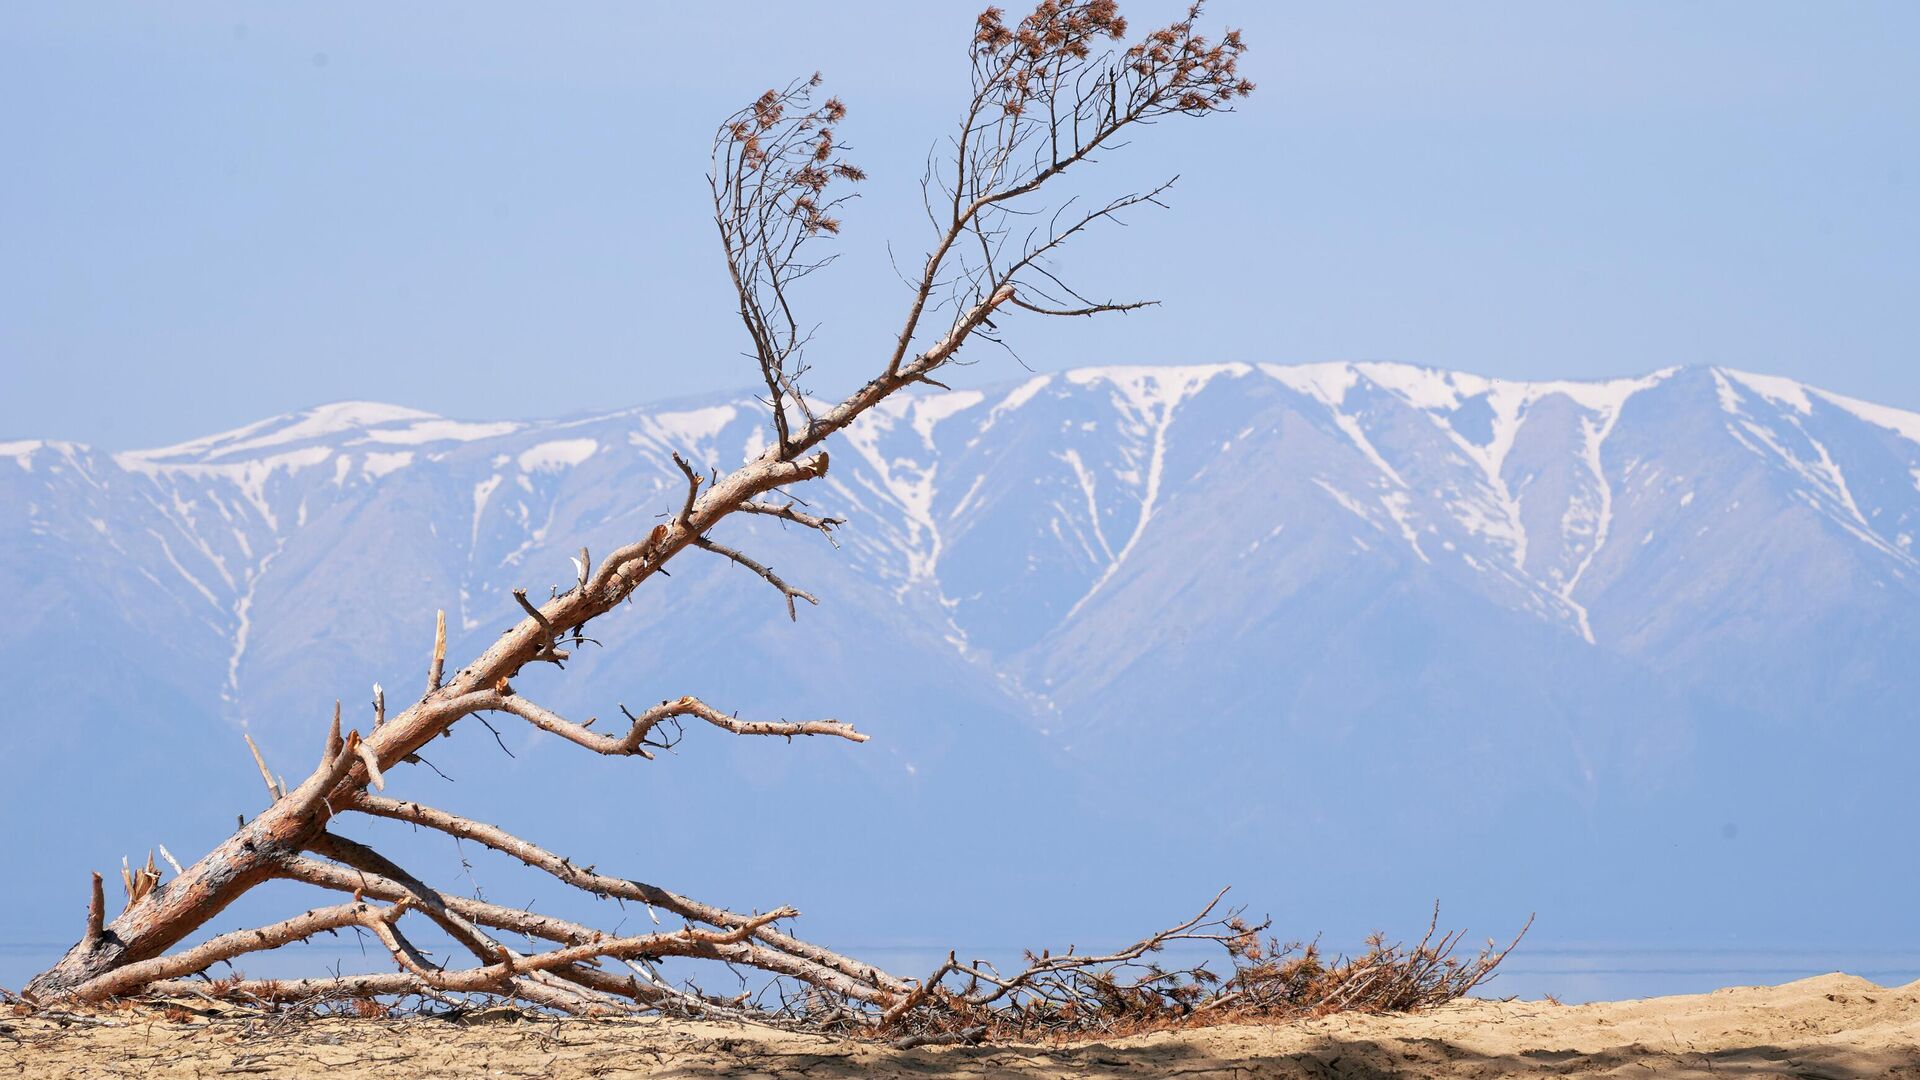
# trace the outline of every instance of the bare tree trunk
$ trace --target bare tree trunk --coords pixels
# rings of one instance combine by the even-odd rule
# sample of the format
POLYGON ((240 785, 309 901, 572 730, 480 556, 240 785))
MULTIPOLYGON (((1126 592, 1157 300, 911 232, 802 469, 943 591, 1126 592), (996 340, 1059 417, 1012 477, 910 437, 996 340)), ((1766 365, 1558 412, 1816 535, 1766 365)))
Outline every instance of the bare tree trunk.
POLYGON ((57 964, 28 982, 27 993, 43 999, 51 999, 125 964, 152 958, 179 943, 251 888, 272 876, 280 861, 297 853, 319 823, 310 816, 295 819, 277 806, 244 827, 180 875, 156 887, 152 893, 107 925, 98 936, 90 936, 75 944, 57 964))
POLYGON ((1199 9, 1121 52, 1106 51, 1127 29, 1111 0, 1048 0, 1010 29, 992 8, 978 19, 969 48, 973 92, 948 165, 926 177, 927 207, 938 232, 892 353, 869 382, 822 414, 800 388, 806 337, 793 317, 792 287, 831 260, 811 257, 809 244, 839 229, 832 186, 861 180, 833 133, 846 110, 835 99, 813 106, 814 80, 767 93, 722 125, 715 139, 711 179, 715 214, 743 322, 765 383, 775 440, 762 454, 726 475, 705 478, 676 456, 687 485, 682 505, 667 521, 594 566, 584 549, 576 586, 538 606, 516 591, 526 615, 470 665, 445 677, 444 612, 438 622, 424 697, 390 718, 379 690, 371 731, 342 734, 338 706, 317 767, 290 792, 261 765, 272 806, 168 882, 152 868, 130 884, 128 908, 104 926, 97 878, 85 937, 26 988, 38 1000, 183 993, 179 979, 214 963, 330 929, 356 925, 380 937, 400 970, 392 974, 229 986, 226 992, 278 999, 291 992, 361 996, 437 992, 488 993, 582 1014, 636 1007, 724 1008, 662 982, 649 966, 659 957, 686 957, 757 967, 871 1009, 882 1027, 945 1000, 934 984, 951 973, 985 974, 957 964, 916 985, 776 930, 793 912, 735 913, 650 886, 594 874, 490 825, 367 794, 459 720, 479 712, 506 713, 597 753, 648 758, 665 726, 693 719, 738 735, 865 737, 844 723, 742 721, 688 696, 631 715, 623 735, 591 730, 518 695, 510 683, 528 663, 566 663, 569 634, 613 610, 665 564, 692 547, 725 557, 774 585, 792 616, 796 600, 818 601, 751 556, 712 538, 711 531, 734 512, 771 515, 828 534, 842 522, 762 499, 827 474, 825 440, 895 393, 933 378, 974 337, 998 342, 994 318, 1009 309, 1055 317, 1129 311, 1141 304, 1087 301, 1044 266, 1045 257, 1079 233, 1157 198, 1166 186, 1070 214, 1060 205, 1049 220, 1036 193, 1135 126, 1169 116, 1221 113, 1252 89, 1235 70, 1244 47, 1234 32, 1211 44, 1194 30, 1199 9), (687 920, 685 929, 626 938, 442 894, 381 855, 327 832, 342 815, 395 816, 500 849, 575 887, 642 900, 687 920), (272 877, 355 892, 354 901, 169 953, 240 896, 272 877), (451 972, 425 964, 400 927, 412 911, 441 924, 475 954, 477 967, 451 972), (550 951, 521 956, 487 937, 478 925, 523 930, 556 943, 550 951), (945 308, 953 314, 943 331, 922 334, 922 319, 945 308), (635 973, 618 977, 591 964, 617 960, 635 973), (1020 221, 1048 222, 1011 240, 1020 221))

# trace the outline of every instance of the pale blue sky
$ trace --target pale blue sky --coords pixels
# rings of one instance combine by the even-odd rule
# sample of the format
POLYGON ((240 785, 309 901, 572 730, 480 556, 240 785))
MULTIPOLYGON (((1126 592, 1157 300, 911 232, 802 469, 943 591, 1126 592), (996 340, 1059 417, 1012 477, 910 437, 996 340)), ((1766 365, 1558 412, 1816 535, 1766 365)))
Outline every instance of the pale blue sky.
MULTIPOLYGON (((706 140, 718 119, 772 83, 819 68, 853 110, 842 131, 873 178, 848 220, 843 264, 812 293, 820 390, 840 390, 875 364, 904 301, 887 268, 887 242, 910 264, 927 239, 916 201, 920 162, 965 93, 964 43, 976 3, 570 5, 561 13, 500 4, 306 5, 10 3, 0 15, 0 437, 71 437, 114 449, 159 444, 326 400, 374 397, 459 416, 549 416, 747 384, 704 196, 706 140)), ((1075 251, 1065 264, 1095 291, 1157 294, 1167 307, 1107 323, 1013 321, 1007 328, 1026 362, 1041 370, 1095 362, 1399 359, 1516 377, 1607 375, 1703 361, 1791 375, 1864 397, 1920 408, 1920 6, 1909 3, 1285 3, 1215 0, 1213 18, 1246 28, 1259 92, 1240 116, 1152 130, 1099 181, 1115 192, 1178 170, 1173 209, 1075 251)), ((971 382, 1019 376, 1012 359, 982 349, 971 382)), ((1166 18, 1176 4, 1132 0, 1137 25, 1166 18)))

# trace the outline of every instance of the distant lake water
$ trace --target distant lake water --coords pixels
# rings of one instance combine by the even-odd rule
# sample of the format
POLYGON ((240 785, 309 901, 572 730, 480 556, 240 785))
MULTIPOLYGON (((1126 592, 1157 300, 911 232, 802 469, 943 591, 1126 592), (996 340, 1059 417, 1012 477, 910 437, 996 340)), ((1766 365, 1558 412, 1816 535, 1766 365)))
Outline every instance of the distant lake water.
MULTIPOLYGON (((1536 999, 1549 995, 1568 1003, 1707 992, 1726 986, 1775 984, 1841 970, 1889 987, 1920 980, 1920 950, 1812 947, 1767 949, 1522 945, 1477 996, 1536 999)), ((241 966, 250 977, 286 977, 339 971, 390 970, 380 947, 369 939, 364 950, 351 940, 328 940, 247 958, 241 966)), ((906 977, 929 970, 945 957, 945 949, 928 944, 847 945, 844 950, 906 977)), ((0 986, 17 990, 34 974, 52 964, 67 946, 53 943, 0 943, 0 986)), ((1217 952, 1170 950, 1163 956, 1168 963, 1186 963, 1217 958, 1217 952)), ((1002 961, 1018 956, 1015 950, 984 948, 959 951, 1002 961)))

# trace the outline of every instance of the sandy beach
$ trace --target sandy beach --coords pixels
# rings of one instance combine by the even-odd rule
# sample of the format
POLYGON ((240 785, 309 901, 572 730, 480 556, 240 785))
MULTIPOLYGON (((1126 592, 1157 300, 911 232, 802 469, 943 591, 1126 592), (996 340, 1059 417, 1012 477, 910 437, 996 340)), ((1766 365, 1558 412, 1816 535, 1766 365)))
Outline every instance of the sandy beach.
POLYGON ((1772 987, 1732 987, 1707 994, 1572 1006, 1536 1001, 1466 1001, 1412 1016, 1343 1015, 1276 1026, 1236 1025, 1057 1046, 1038 1044, 898 1051, 875 1044, 716 1024, 530 1019, 496 1009, 462 1025, 431 1019, 307 1021, 289 1024, 237 1019, 170 1021, 157 1014, 120 1012, 65 1025, 44 1018, 9 1018, 0 1029, 0 1077, 392 1077, 778 1077, 935 1076, 1504 1077, 1920 1077, 1920 983, 1889 989, 1852 976, 1832 974, 1772 987))

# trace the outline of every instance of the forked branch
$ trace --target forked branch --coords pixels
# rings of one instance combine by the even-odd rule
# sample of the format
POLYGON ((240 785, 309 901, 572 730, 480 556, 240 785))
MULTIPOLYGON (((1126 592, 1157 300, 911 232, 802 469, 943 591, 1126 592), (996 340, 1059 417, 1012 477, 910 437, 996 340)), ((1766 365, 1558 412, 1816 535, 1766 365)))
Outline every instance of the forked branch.
POLYGON ((834 529, 846 524, 846 519, 837 516, 817 515, 802 512, 792 504, 772 504, 754 501, 742 504, 739 508, 740 512, 772 517, 818 531, 837 548, 838 544, 833 534, 834 529))
POLYGON ((630 725, 626 733, 618 737, 591 730, 591 725, 572 722, 511 691, 481 691, 461 698, 457 704, 467 712, 503 711, 599 754, 614 756, 636 756, 651 760, 653 755, 648 748, 661 749, 668 745, 650 742, 649 737, 662 723, 678 717, 692 717, 738 735, 791 737, 802 736, 833 736, 861 744, 869 738, 850 725, 830 720, 790 722, 786 721, 740 721, 690 696, 664 702, 635 714, 620 706, 630 725))
POLYGON ((83 1001, 100 1001, 144 987, 152 982, 197 973, 223 961, 301 941, 323 932, 398 918, 410 903, 404 899, 383 909, 361 902, 316 909, 274 924, 223 934, 182 952, 121 967, 79 987, 72 996, 83 1001))
POLYGON ((813 605, 818 606, 818 599, 810 593, 794 587, 774 572, 772 568, 735 549, 702 536, 695 539, 694 544, 704 550, 723 556, 764 579, 782 594, 791 621, 797 621, 796 599, 804 600, 813 605))

